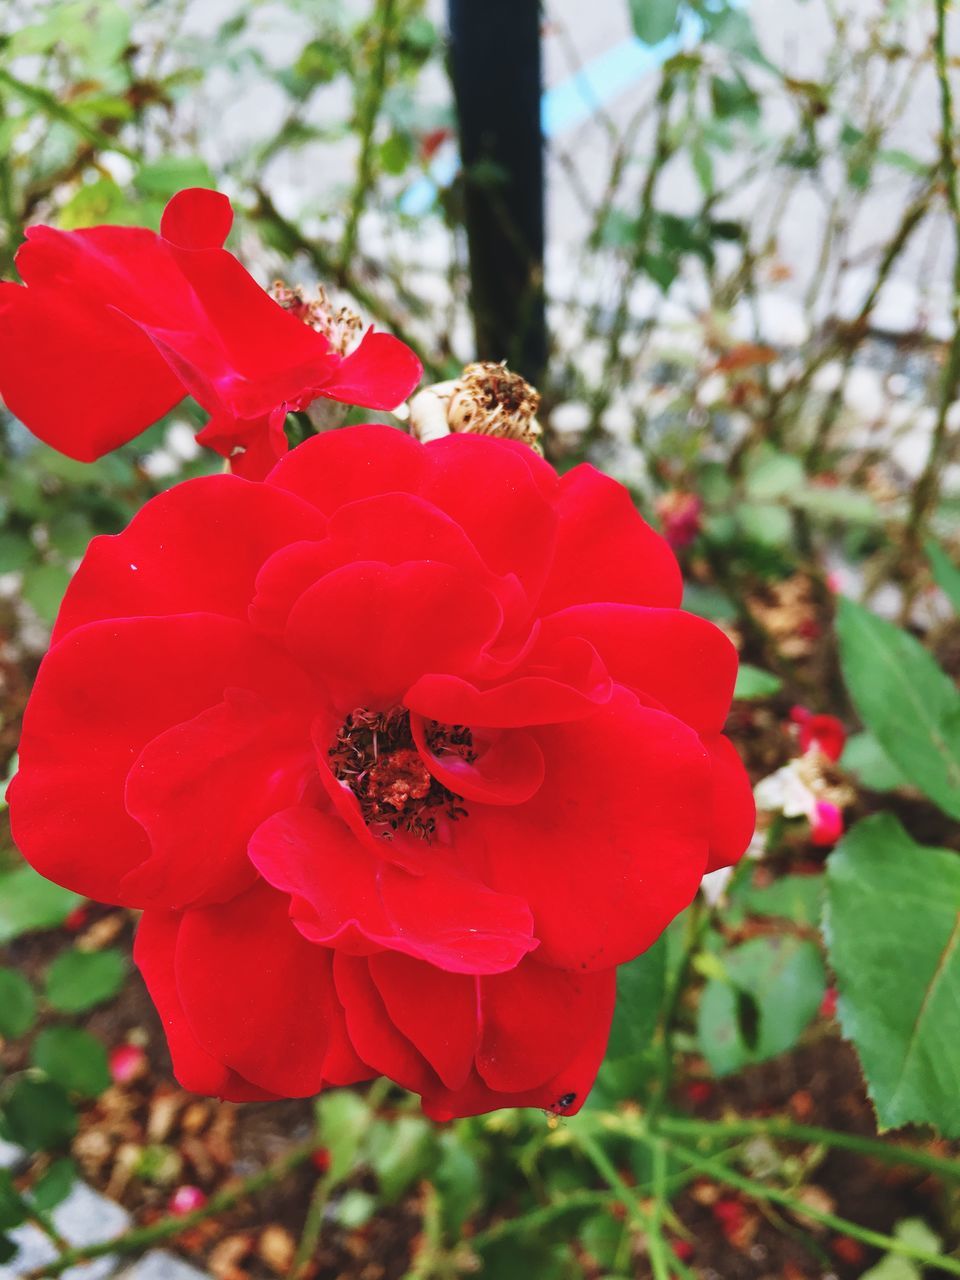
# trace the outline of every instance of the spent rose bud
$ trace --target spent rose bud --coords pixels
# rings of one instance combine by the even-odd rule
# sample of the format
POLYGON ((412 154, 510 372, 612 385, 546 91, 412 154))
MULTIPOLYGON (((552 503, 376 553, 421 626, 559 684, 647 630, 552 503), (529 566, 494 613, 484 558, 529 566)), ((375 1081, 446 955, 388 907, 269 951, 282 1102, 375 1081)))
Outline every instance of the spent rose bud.
POLYGON ((109 1056, 109 1068, 111 1079, 117 1084, 126 1084, 140 1077, 146 1072, 147 1060, 143 1049, 138 1046, 130 1044, 124 1044, 113 1049, 109 1056))
POLYGON ((518 1105, 569 1116, 583 1105, 607 1046, 619 965, 642 953, 693 899, 704 873, 738 860, 755 830, 751 783, 724 730, 738 667, 732 642, 711 623, 681 609, 682 578, 670 547, 641 519, 626 489, 587 465, 559 475, 522 442, 460 432, 426 445, 383 425, 320 434, 289 453, 262 483, 222 474, 184 482, 149 502, 119 536, 94 540, 68 590, 24 719, 19 771, 10 788, 10 814, 19 849, 41 873, 90 897, 142 910, 134 954, 166 1029, 176 1075, 185 1089, 238 1101, 301 1096, 383 1075, 420 1094, 427 1114, 441 1120, 518 1105))
POLYGON ((828 801, 817 801, 811 820, 811 842, 818 847, 831 847, 836 844, 843 834, 844 824, 842 812, 838 806, 828 801))
POLYGON ((171 1196, 167 1208, 168 1212, 175 1216, 186 1216, 204 1207, 207 1202, 207 1196, 200 1188, 192 1185, 185 1184, 178 1187, 171 1196))
POLYGON ((790 712, 790 720, 798 726, 800 746, 804 753, 814 747, 832 761, 837 762, 843 753, 846 741, 846 731, 842 723, 835 717, 823 714, 815 714, 801 706, 794 706, 790 712))
POLYGON ((676 550, 681 549, 691 544, 701 531, 703 504, 698 495, 674 490, 660 496, 655 503, 656 512, 662 527, 664 536, 671 547, 676 550))

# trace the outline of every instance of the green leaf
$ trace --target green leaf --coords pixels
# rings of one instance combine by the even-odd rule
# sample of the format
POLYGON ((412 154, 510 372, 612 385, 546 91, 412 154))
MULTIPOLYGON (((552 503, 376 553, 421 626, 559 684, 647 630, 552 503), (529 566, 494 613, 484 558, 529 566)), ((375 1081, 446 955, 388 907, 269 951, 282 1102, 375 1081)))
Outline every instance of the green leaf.
POLYGON ((0 945, 28 932, 56 927, 79 905, 84 901, 82 897, 43 878, 28 865, 24 865, 0 874, 0 945))
POLYGON ((17 1191, 13 1183, 12 1176, 8 1170, 0 1168, 0 1232, 8 1231, 20 1225, 29 1216, 30 1208, 17 1191))
POLYGON ((772 502, 760 503, 750 502, 740 504, 736 512, 737 522, 744 536, 764 546, 781 547, 790 545, 793 529, 790 513, 784 506, 772 502))
POLYGON ((21 1076, 16 1081, 3 1106, 5 1127, 10 1140, 32 1151, 54 1149, 68 1142, 76 1134, 77 1124, 76 1113, 63 1089, 54 1082, 21 1076))
POLYGON ((883 513, 872 498, 866 493, 842 486, 808 485, 790 495, 791 505, 807 513, 813 520, 828 523, 854 524, 871 526, 881 524, 884 519, 883 513))
POLYGON ((61 555, 69 559, 81 557, 85 552, 93 534, 93 530, 88 519, 83 513, 74 511, 64 511, 51 520, 48 530, 50 542, 61 555))
POLYGON ((802 463, 795 456, 775 450, 772 446, 764 445, 749 456, 746 467, 745 482, 748 495, 754 501, 769 502, 795 493, 804 487, 807 478, 802 463))
POLYGON ((827 862, 828 887, 824 929, 830 962, 838 978, 838 1014, 843 1032, 856 1046, 881 1128, 893 1128, 908 1123, 933 1123, 947 1136, 960 1137, 960 946, 960 860, 955 853, 916 845, 891 814, 879 814, 861 821, 847 834, 827 862))
MULTIPOLYGON (((901 1255, 888 1253, 878 1264, 862 1274, 861 1280, 921 1280, 926 1271, 921 1265, 901 1255)), ((893 1237, 915 1249, 933 1253, 939 1252, 942 1246, 942 1241, 921 1218, 903 1219, 894 1226, 893 1237)))
POLYGON ((50 563, 41 563, 28 566, 23 575, 23 596, 41 618, 48 623, 53 623, 56 618, 62 598, 70 581, 71 573, 64 565, 50 563))
POLYGON ((86 1010, 113 997, 120 990, 127 973, 127 962, 123 954, 114 948, 96 952, 67 951, 55 958, 46 975, 46 997, 50 1004, 62 1012, 75 1013, 86 1010))
POLYGON ((777 693, 782 687, 782 680, 774 674, 742 662, 739 666, 734 693, 734 698, 738 700, 756 700, 769 697, 777 693))
POLYGON ((19 1245, 12 1239, 8 1236, 0 1234, 0 1265, 5 1265, 16 1257, 19 1251, 19 1245))
POLYGON ((338 1224, 349 1231, 357 1230, 366 1224, 378 1210, 378 1199, 369 1193, 355 1188, 347 1189, 335 1205, 334 1215, 338 1224))
POLYGON ((734 906, 747 915, 785 918, 797 924, 814 927, 820 924, 824 885, 824 876, 819 875, 785 875, 768 886, 745 885, 736 893, 734 906))
POLYGON ((957 567, 938 543, 931 539, 926 544, 925 550, 936 582, 950 601, 955 611, 960 615, 960 568, 957 567))
POLYGON ((630 0, 630 11, 635 34, 644 44, 655 45, 667 38, 673 31, 677 23, 680 4, 680 0, 630 0))
POLYGON ((897 767, 892 763, 871 733, 862 732, 848 737, 840 762, 841 766, 854 774, 863 786, 878 792, 890 791, 907 785, 906 779, 897 767))
POLYGON ((377 1176, 382 1200, 389 1204, 396 1202, 411 1184, 426 1173, 432 1162, 435 1151, 434 1131, 429 1121, 421 1116, 401 1115, 387 1122, 377 1122, 371 1137, 369 1162, 377 1176))
POLYGON ((373 1117, 371 1110, 364 1099, 344 1089, 335 1092, 322 1094, 316 1101, 316 1112, 320 1139, 329 1154, 330 1162, 326 1177, 330 1185, 334 1186, 343 1181, 354 1170, 361 1143, 370 1128, 373 1117))
POLYGON ((711 621, 730 620, 737 618, 737 606, 727 594, 718 589, 688 582, 684 587, 683 600, 683 608, 711 621))
POLYGON ((606 1058, 610 1061, 645 1052, 656 1031, 666 985, 666 942, 662 936, 653 946, 630 962, 620 966, 617 971, 617 992, 615 1012, 608 1043, 606 1058))
POLYGON ((823 963, 816 944, 787 935, 754 939, 720 955, 727 979, 710 978, 702 994, 698 1014, 698 1036, 701 1050, 717 1075, 726 1075, 746 1065, 772 1058, 792 1047, 818 1009, 826 985, 823 963))
POLYGON ((50 1211, 63 1201, 69 1195, 77 1176, 77 1169, 73 1160, 65 1157, 55 1161, 35 1184, 29 1194, 34 1207, 42 1212, 50 1211))
POLYGON ((36 557, 36 550, 30 539, 26 534, 13 530, 3 530, 0 534, 0 573, 7 573, 23 569, 36 557))
POLYGON ((3 968, 0 972, 0 1037, 17 1038, 29 1031, 34 1022, 36 1011, 36 999, 29 983, 23 976, 11 969, 3 968))
POLYGON ((41 1031, 32 1047, 31 1062, 64 1088, 86 1097, 96 1097, 110 1085, 110 1075, 106 1050, 102 1042, 84 1030, 67 1026, 53 1026, 41 1031))
POLYGON ((432 1180, 440 1194, 443 1223, 448 1238, 454 1241, 460 1239, 462 1226, 481 1203, 483 1188, 483 1179, 478 1162, 463 1140, 462 1136, 456 1132, 447 1131, 439 1135, 440 1157, 432 1180))
POLYGON ((134 178, 134 186, 142 195, 156 197, 165 200, 183 189, 190 187, 214 187, 216 183, 205 161, 197 157, 171 155, 154 162, 142 164, 134 178))
POLYGON ((845 598, 839 598, 837 625, 842 669, 850 694, 861 719, 885 752, 909 780, 949 815, 960 819, 960 692, 939 668, 931 655, 910 635, 845 598))

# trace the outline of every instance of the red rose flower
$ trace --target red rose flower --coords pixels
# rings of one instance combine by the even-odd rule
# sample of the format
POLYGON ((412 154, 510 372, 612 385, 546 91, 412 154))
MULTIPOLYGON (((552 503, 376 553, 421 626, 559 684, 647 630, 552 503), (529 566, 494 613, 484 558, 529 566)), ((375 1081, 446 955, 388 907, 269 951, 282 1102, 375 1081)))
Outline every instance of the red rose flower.
POLYGON ((721 734, 737 672, 734 648, 714 625, 678 609, 682 581, 670 549, 638 516, 625 489, 586 465, 559 477, 523 444, 459 434, 425 446, 388 427, 357 427, 316 437, 287 455, 264 483, 223 475, 186 482, 149 502, 120 536, 95 539, 67 594, 27 712, 10 805, 17 843, 36 869, 88 896, 144 909, 135 955, 163 1019, 183 1087, 236 1099, 297 1095, 382 1074, 421 1094, 428 1114, 442 1119, 517 1104, 577 1111, 603 1058, 614 999, 616 966, 640 954, 691 900, 705 870, 738 858, 754 829, 752 790, 735 750, 721 734))
POLYGON ((414 353, 392 336, 368 331, 354 352, 341 357, 325 338, 274 301, 222 246, 233 221, 228 198, 214 191, 193 188, 179 193, 166 206, 159 235, 144 228, 105 226, 66 232, 45 226, 31 227, 16 262, 26 287, 0 281, 0 393, 8 407, 38 438, 71 457, 88 462, 133 439, 190 393, 211 416, 197 440, 232 460, 233 469, 251 478, 261 478, 287 449, 282 425, 287 411, 303 408, 319 397, 390 411, 409 395, 423 372, 414 353))

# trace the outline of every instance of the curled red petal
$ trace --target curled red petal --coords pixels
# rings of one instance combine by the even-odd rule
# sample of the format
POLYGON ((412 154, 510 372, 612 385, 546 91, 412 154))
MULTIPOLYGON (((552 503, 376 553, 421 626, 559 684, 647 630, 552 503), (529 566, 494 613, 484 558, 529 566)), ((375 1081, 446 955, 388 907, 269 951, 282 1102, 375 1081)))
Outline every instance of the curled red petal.
POLYGON ((292 899, 292 916, 300 932, 311 941, 362 955, 385 947, 421 959, 454 973, 491 973, 509 969, 536 946, 529 909, 519 897, 494 892, 461 872, 444 851, 421 848, 410 849, 414 872, 378 856, 333 815, 305 807, 292 807, 266 820, 251 838, 249 856, 265 880, 292 899))
POLYGON ((545 768, 542 751, 533 735, 522 731, 509 730, 488 735, 488 741, 479 733, 473 733, 473 750, 475 757, 469 760, 453 752, 436 753, 429 745, 427 728, 422 717, 414 714, 410 718, 412 733, 418 749, 433 776, 457 796, 487 804, 520 804, 531 798, 543 782, 545 768))

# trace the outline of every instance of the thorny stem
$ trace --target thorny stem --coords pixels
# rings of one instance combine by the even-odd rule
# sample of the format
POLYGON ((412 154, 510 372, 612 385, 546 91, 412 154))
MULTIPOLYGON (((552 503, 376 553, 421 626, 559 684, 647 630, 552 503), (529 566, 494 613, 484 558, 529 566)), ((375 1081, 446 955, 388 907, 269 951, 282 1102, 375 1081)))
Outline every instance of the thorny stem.
MULTIPOLYGON (((833 1213, 821 1210, 799 1200, 794 1194, 739 1174, 717 1159, 702 1155, 691 1149, 671 1143, 673 1154, 692 1167, 740 1191, 752 1199, 772 1202, 788 1208, 796 1215, 822 1224, 838 1232, 889 1253, 897 1254, 956 1275, 960 1275, 960 1263, 953 1258, 913 1246, 905 1240, 874 1231, 833 1213)), ((652 1144, 657 1139, 647 1136, 647 1141, 652 1144)))
POLYGON ((272 1164, 212 1196, 205 1205, 188 1214, 165 1217, 149 1225, 108 1240, 64 1250, 57 1259, 28 1273, 23 1280, 38 1280, 58 1276, 70 1267, 108 1255, 127 1255, 141 1253, 153 1245, 181 1234, 205 1220, 230 1209, 236 1204, 285 1179, 291 1171, 309 1159, 317 1149, 317 1140, 313 1140, 296 1148, 272 1164))
POLYGON ((937 418, 925 466, 913 492, 907 531, 906 548, 908 554, 917 549, 922 539, 923 527, 937 498, 939 471, 946 451, 947 439, 947 415, 960 387, 960 199, 955 148, 953 95, 948 73, 948 58, 946 44, 946 11, 949 0, 936 0, 935 69, 940 92, 941 132, 941 168, 954 235, 954 262, 951 313, 953 333, 942 379, 937 418))
POLYGON ((388 55, 392 41, 394 25, 394 0, 378 0, 371 24, 373 36, 376 41, 369 80, 359 109, 358 127, 360 138, 360 148, 356 176, 339 253, 341 277, 347 272, 356 247, 359 222, 373 180, 373 153, 374 133, 386 90, 388 55))

